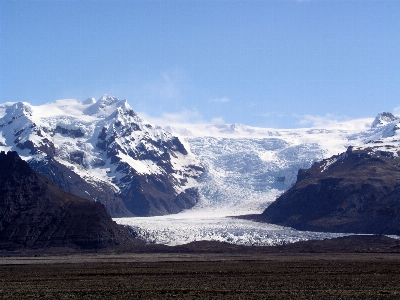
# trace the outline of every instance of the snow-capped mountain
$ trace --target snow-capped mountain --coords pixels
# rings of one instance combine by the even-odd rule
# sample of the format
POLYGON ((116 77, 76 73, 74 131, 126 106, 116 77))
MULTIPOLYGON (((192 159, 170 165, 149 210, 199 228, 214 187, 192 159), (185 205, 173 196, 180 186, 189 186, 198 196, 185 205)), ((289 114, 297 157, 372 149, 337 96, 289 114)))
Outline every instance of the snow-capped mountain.
POLYGON ((140 215, 144 216, 174 213, 193 206, 197 201, 196 179, 204 172, 197 159, 182 142, 179 138, 162 129, 144 121, 131 109, 126 100, 120 100, 106 94, 96 102, 92 97, 83 102, 75 100, 61 100, 39 106, 33 106, 28 103, 6 103, 1 106, 0 133, 0 151, 16 150, 22 158, 29 162, 31 166, 54 181, 62 188, 74 194, 104 203, 113 216, 140 215))
POLYGON ((379 113, 374 120, 371 126, 371 128, 375 128, 380 127, 387 125, 392 122, 397 120, 400 119, 392 114, 393 113, 387 112, 381 112, 383 113, 379 113))

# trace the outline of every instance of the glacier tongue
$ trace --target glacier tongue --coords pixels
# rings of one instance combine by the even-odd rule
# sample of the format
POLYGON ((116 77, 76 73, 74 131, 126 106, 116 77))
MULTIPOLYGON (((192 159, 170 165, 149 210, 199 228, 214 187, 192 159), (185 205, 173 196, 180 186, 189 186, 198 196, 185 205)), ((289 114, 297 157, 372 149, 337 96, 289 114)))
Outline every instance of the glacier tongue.
POLYGON ((299 231, 286 227, 221 216, 220 214, 215 214, 215 210, 202 210, 193 209, 193 210, 174 215, 145 218, 141 217, 137 218, 124 218, 114 219, 120 224, 132 227, 138 235, 138 237, 150 244, 163 244, 172 246, 179 245, 202 240, 226 242, 236 244, 250 246, 262 246, 277 245, 299 241, 313 239, 323 239, 337 237, 347 235, 336 233, 326 233, 299 231))

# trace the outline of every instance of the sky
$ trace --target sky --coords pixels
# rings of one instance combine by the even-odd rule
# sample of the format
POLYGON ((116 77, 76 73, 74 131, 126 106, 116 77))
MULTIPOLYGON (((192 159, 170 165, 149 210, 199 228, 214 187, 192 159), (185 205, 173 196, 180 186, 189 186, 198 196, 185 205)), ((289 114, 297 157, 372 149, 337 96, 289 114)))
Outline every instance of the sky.
POLYGON ((269 1, 209 0, 115 1, 87 0, 16 1, 2 0, 0 4, 0 103, 22 101, 37 105, 68 98, 84 100, 90 97, 100 98, 105 93, 127 101, 135 111, 149 117, 185 123, 239 123, 251 126, 283 128, 305 127, 328 122, 375 116, 382 110, 400 114, 400 1, 396 0, 348 0, 281 0, 269 1))

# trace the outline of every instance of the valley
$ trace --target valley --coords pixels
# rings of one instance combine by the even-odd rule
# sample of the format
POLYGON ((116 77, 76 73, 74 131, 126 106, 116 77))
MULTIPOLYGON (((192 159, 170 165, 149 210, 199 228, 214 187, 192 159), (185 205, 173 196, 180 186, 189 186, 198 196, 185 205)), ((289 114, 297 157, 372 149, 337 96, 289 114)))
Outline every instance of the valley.
POLYGON ((90 98, 82 102, 70 99, 60 100, 39 106, 32 106, 28 103, 7 103, 0 105, 0 151, 14 150, 37 171, 53 181, 63 190, 81 197, 104 204, 108 212, 117 223, 130 227, 139 239, 151 244, 179 245, 201 240, 219 241, 242 245, 279 245, 298 241, 343 236, 343 233, 300 231, 293 228, 232 218, 236 216, 261 213, 283 193, 292 187, 296 182, 299 169, 307 169, 317 162, 345 152, 350 146, 361 149, 369 147, 375 151, 388 151, 396 157, 399 146, 398 127, 399 119, 389 113, 381 113, 375 118, 353 120, 311 128, 283 129, 259 128, 236 124, 171 124, 163 127, 146 122, 135 113, 126 101, 106 94, 98 100, 90 98))

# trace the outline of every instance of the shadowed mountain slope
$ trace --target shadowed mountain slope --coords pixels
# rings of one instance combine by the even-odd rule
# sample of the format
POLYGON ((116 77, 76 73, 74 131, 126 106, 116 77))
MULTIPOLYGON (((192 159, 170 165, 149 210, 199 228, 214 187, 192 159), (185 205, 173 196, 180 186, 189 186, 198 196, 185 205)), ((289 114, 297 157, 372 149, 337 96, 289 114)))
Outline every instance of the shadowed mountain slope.
POLYGON ((107 213, 105 208, 102 204, 76 197, 61 190, 51 181, 31 169, 27 163, 20 158, 16 152, 10 152, 6 153, 2 151, 0 155, 0 249, 55 247, 85 248, 90 249, 122 244, 132 240, 132 237, 126 229, 116 224, 107 213))
POLYGON ((360 150, 354 150, 350 147, 346 152, 314 164, 307 170, 299 170, 296 184, 283 194, 260 215, 254 218, 262 221, 291 227, 301 230, 306 230, 330 232, 367 233, 400 235, 400 159, 389 152, 373 151, 369 148, 360 150))

